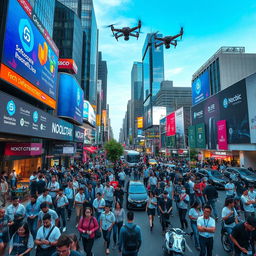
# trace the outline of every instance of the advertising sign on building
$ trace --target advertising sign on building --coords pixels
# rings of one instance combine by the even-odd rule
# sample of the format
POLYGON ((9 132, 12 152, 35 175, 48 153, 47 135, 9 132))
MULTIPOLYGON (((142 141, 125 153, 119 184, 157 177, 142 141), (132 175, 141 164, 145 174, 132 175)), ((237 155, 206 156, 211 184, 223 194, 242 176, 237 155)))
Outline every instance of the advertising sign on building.
POLYGON ((170 114, 166 117, 166 136, 174 136, 176 133, 176 127, 175 116, 175 112, 174 112, 170 114))
POLYGON ((77 66, 74 60, 72 59, 59 59, 58 64, 58 70, 61 71, 67 71, 69 73, 73 74, 77 74, 78 70, 77 66))
POLYGON ((89 102, 90 101, 84 100, 84 104, 83 117, 84 120, 89 122, 91 125, 95 126, 96 124, 96 117, 95 112, 92 106, 89 102))
POLYGON ((166 116, 166 107, 153 106, 152 110, 153 112, 152 117, 153 115, 153 125, 158 125, 160 124, 160 120, 164 117, 166 116))
POLYGON ((59 76, 59 83, 58 104, 58 116, 62 117, 67 118, 77 123, 81 124, 83 123, 84 95, 83 91, 78 83, 75 78, 71 75, 64 73, 60 73, 59 76))
POLYGON ((96 124, 99 128, 101 125, 101 116, 102 115, 98 114, 96 116, 96 124))
POLYGON ((179 148, 185 148, 185 137, 184 120, 184 112, 183 107, 175 111, 175 115, 176 133, 176 147, 179 148))
POLYGON ((205 126, 202 122, 202 124, 197 124, 196 127, 196 142, 197 148, 202 148, 202 149, 206 148, 205 132, 205 126))
POLYGON ((5 146, 5 150, 4 155, 7 156, 32 156, 41 155, 42 153, 42 143, 7 143, 5 146))
POLYGON ((246 80, 247 95, 249 118, 250 136, 250 142, 252 143, 256 143, 256 109, 255 105, 256 95, 256 74, 254 74, 249 77, 246 80))
POLYGON ((2 106, 0 109, 0 132, 12 134, 23 135, 33 137, 45 138, 68 141, 73 141, 73 125, 61 119, 55 117, 16 98, 7 94, 0 92, 0 101, 2 106))
POLYGON ((206 71, 198 77, 192 84, 192 105, 198 104, 199 103, 204 100, 210 96, 210 90, 209 77, 209 73, 210 72, 206 71))
POLYGON ((139 129, 143 129, 143 117, 137 117, 137 128, 139 129))
POLYGON ((83 143, 84 141, 84 128, 74 125, 74 141, 80 143, 78 142, 83 143))
POLYGON ((102 110, 102 122, 105 128, 107 125, 107 110, 102 110))
POLYGON ((226 150, 228 149, 227 134, 226 120, 220 120, 217 122, 217 126, 218 142, 218 146, 219 150, 226 150))
POLYGON ((0 70, 0 78, 1 78, 18 89, 24 92, 42 102, 52 108, 56 109, 56 86, 57 82, 58 60, 57 52, 53 49, 35 24, 22 7, 17 0, 9 0, 9 4, 6 22, 6 27, 4 39, 2 62, 0 70))
POLYGON ((191 125, 190 127, 189 125, 188 132, 188 139, 189 147, 192 148, 196 148, 196 129, 195 125, 191 125))

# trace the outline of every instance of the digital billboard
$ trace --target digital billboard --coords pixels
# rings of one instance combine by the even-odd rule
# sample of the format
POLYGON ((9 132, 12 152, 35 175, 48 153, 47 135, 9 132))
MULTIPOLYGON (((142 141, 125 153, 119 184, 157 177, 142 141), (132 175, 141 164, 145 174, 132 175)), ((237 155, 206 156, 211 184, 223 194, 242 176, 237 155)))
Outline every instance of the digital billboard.
POLYGON ((176 127, 175 116, 175 112, 173 112, 167 116, 166 119, 166 136, 174 136, 176 133, 176 127))
POLYGON ((105 128, 107 125, 107 110, 102 110, 102 122, 105 128))
MULTIPOLYGON (((93 108, 89 102, 89 101, 84 100, 83 118, 86 122, 87 121, 94 126, 96 125, 96 117, 95 112, 93 108)), ((101 114, 100 117, 98 118, 101 118, 101 114)), ((97 125, 100 126, 100 125, 101 124, 97 125)), ((100 123, 100 120, 99 121, 100 123)))
POLYGON ((76 122, 77 123, 82 124, 83 122, 84 99, 84 93, 77 81, 73 76, 66 73, 60 73, 59 76, 59 82, 58 103, 58 116, 67 118, 76 122))
POLYGON ((200 148, 205 149, 206 147, 205 131, 205 124, 203 123, 199 124, 197 124, 196 127, 196 142, 197 148, 200 148))
POLYGON ((217 128, 218 142, 218 146, 219 150, 228 150, 227 133, 226 120, 219 120, 217 123, 217 128))
POLYGON ((58 64, 58 70, 61 71, 68 71, 68 73, 75 74, 77 74, 78 70, 78 68, 75 62, 75 60, 71 59, 59 59, 58 64))
POLYGON ((251 143, 256 143, 256 109, 255 105, 256 95, 256 74, 254 74, 247 78, 246 79, 246 84, 247 96, 249 120, 250 136, 251 140, 250 138, 251 143))
POLYGON ((185 137, 184 120, 184 111, 183 107, 175 111, 175 116, 176 132, 175 137, 176 135, 176 147, 179 148, 185 148, 185 137))
POLYGON ((6 29, 5 33, 0 77, 9 83, 52 108, 56 108, 56 89, 58 65, 58 58, 57 53, 53 50, 48 42, 22 7, 17 0, 9 0, 9 5, 6 22, 6 29))
POLYGON ((160 119, 161 119, 166 116, 166 107, 154 106, 153 107, 153 114, 152 112, 153 120, 153 125, 159 125, 160 123, 160 119))
POLYGON ((196 148, 196 129, 195 125, 191 125, 190 127, 189 125, 188 132, 188 139, 189 147, 192 148, 196 148))
POLYGON ((71 141, 73 140, 73 134, 74 130, 73 125, 61 119, 55 117, 16 98, 5 93, 0 92, 0 100, 1 104, 0 113, 0 132, 4 133, 22 135, 42 138, 46 138, 58 140, 71 141))
POLYGON ((143 117, 137 117, 137 127, 138 129, 142 129, 143 127, 143 117))
POLYGON ((83 143, 84 141, 84 128, 74 125, 74 141, 79 143, 83 143))
POLYGON ((198 104, 199 103, 204 100, 210 96, 210 90, 209 77, 209 73, 210 72, 206 71, 205 72, 198 77, 198 78, 193 81, 192 86, 192 105, 198 104))

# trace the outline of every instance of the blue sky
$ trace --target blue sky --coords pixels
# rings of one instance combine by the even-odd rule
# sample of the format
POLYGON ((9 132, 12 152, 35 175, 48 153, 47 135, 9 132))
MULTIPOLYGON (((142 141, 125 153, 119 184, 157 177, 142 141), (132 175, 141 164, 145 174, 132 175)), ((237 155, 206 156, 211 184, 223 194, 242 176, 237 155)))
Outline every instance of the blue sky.
POLYGON ((141 61, 141 53, 145 37, 147 33, 158 31, 166 35, 173 35, 179 32, 180 26, 184 26, 184 36, 182 42, 180 42, 176 49, 165 50, 165 80, 174 80, 174 86, 191 86, 191 79, 194 72, 222 46, 245 46, 248 53, 256 53, 256 2, 253 0, 246 0, 242 1, 234 0, 228 0, 224 1, 218 0, 213 1, 203 0, 192 1, 188 0, 179 1, 165 0, 94 0, 95 9, 99 33, 99 50, 103 52, 103 57, 108 63, 108 101, 110 105, 110 116, 115 138, 118 139, 119 133, 131 93, 130 85, 131 69, 134 61, 141 61), (111 36, 111 30, 103 26, 118 22, 121 26, 135 26, 139 17, 143 23, 142 31, 144 32, 141 36, 138 41, 133 37, 128 43, 121 39, 117 42, 111 36))

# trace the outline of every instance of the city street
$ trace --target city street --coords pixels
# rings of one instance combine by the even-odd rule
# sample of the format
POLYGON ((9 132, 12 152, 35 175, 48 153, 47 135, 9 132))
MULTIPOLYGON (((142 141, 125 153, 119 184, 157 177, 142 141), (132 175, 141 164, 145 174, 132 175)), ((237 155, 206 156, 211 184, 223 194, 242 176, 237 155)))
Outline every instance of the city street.
MULTIPOLYGON (((151 233, 150 231, 148 222, 147 213, 143 211, 135 211, 135 223, 141 226, 142 232, 142 246, 139 255, 142 256, 150 255, 151 256, 159 256, 163 255, 162 250, 162 246, 164 243, 164 236, 162 236, 161 227, 159 222, 159 218, 156 217, 155 221, 155 225, 153 230, 151 233)), ((219 221, 217 224, 217 230, 215 234, 214 241, 214 245, 213 256, 223 256, 227 255, 223 250, 220 239, 221 222, 219 221)), ((102 236, 101 238, 96 240, 93 247, 93 251, 96 256, 100 256, 105 254, 103 244, 104 244, 102 236)), ((186 256, 192 256, 199 255, 194 246, 193 239, 188 236, 186 240, 188 247, 186 252, 186 256)), ((69 234, 74 233, 78 235, 78 232, 75 226, 74 210, 73 215, 71 219, 67 225, 67 233, 69 234)), ((225 191, 219 191, 219 197, 217 205, 217 209, 220 214, 224 203, 225 195, 225 191)), ((180 227, 180 223, 178 215, 174 205, 174 217, 171 217, 171 222, 174 227, 180 227)), ((113 238, 111 241, 111 255, 116 256, 121 254, 118 253, 118 249, 112 250, 113 238)), ((189 226, 188 232, 191 232, 191 228, 189 226)), ((80 240, 80 246, 82 249, 82 243, 80 240)), ((32 256, 36 255, 33 251, 32 256)))

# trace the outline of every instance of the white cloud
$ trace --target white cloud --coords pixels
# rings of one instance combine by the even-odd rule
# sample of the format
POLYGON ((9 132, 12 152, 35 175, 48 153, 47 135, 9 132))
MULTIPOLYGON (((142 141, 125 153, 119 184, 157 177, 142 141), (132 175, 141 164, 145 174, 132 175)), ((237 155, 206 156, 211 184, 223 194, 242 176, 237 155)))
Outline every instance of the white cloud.
POLYGON ((178 68, 168 69, 165 71, 165 76, 167 80, 172 79, 170 78, 174 75, 180 74, 183 70, 185 68, 181 67, 176 67, 178 68))

